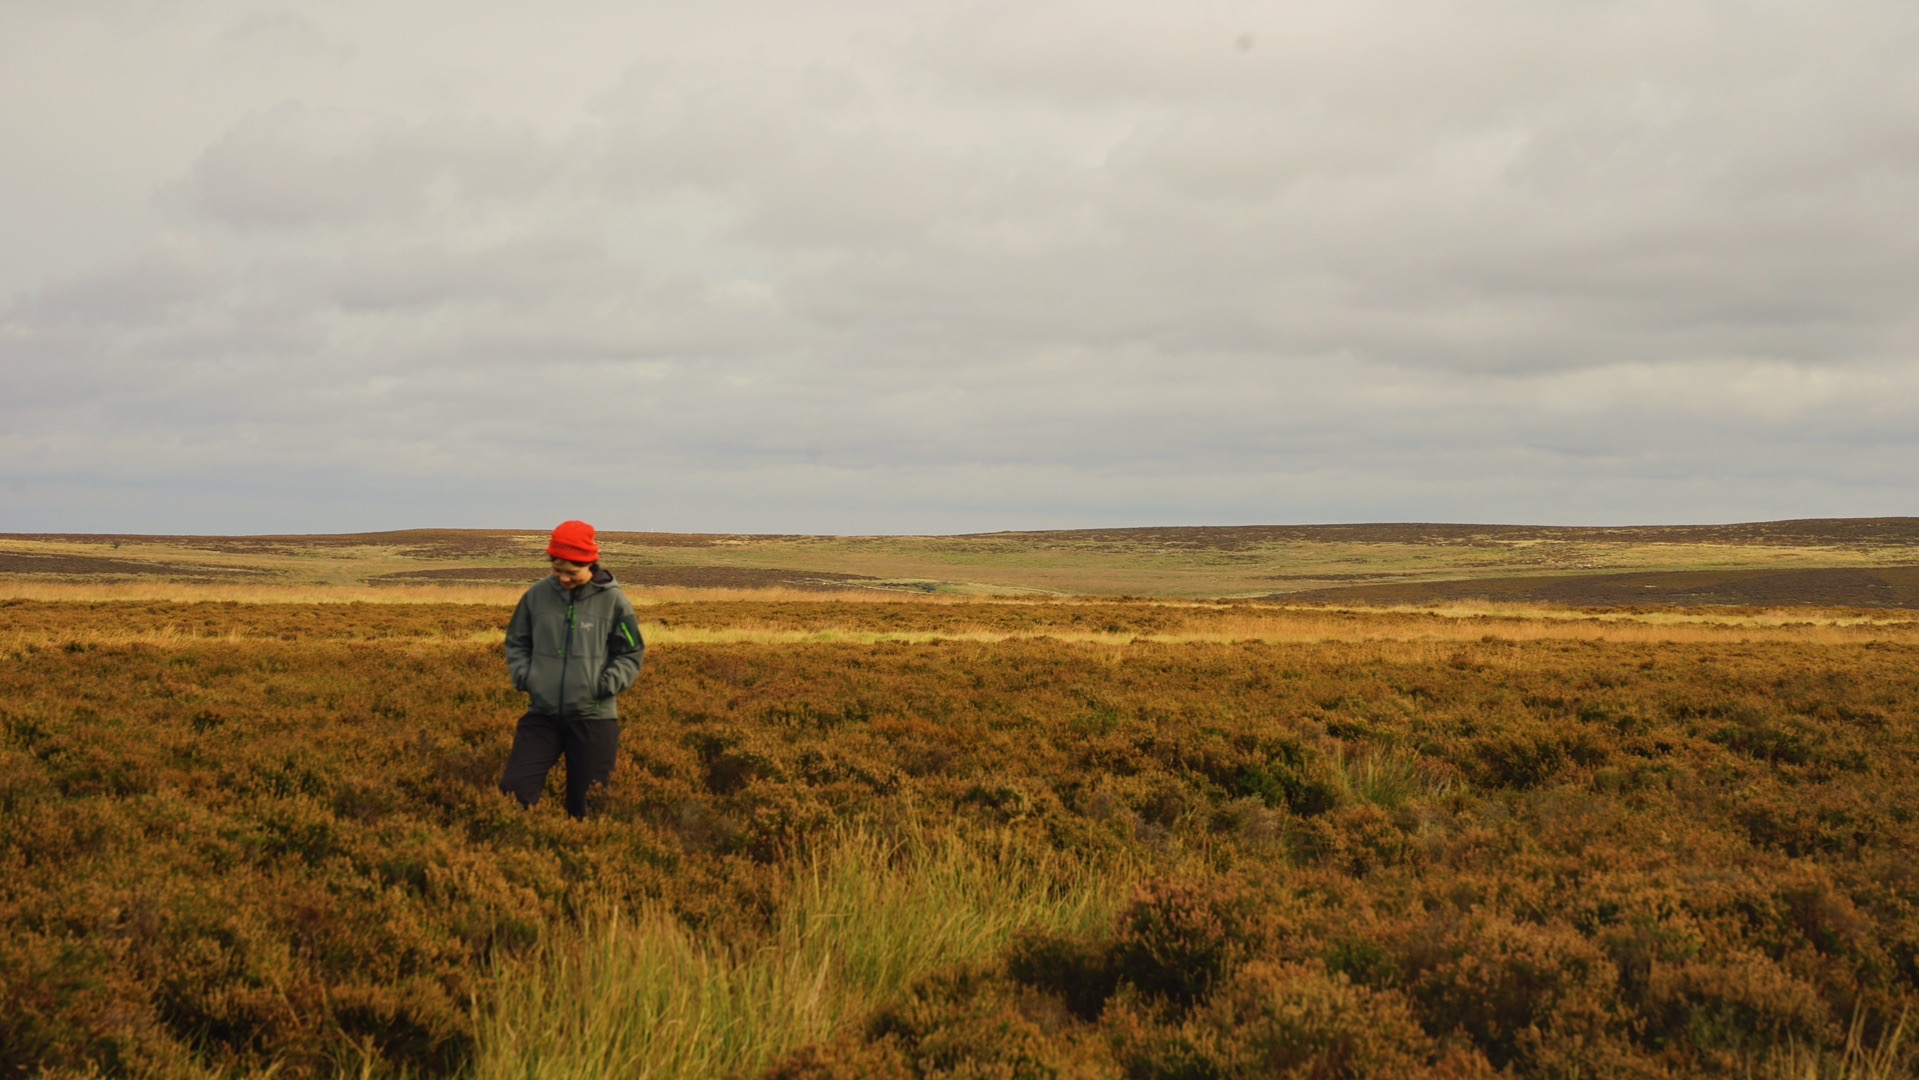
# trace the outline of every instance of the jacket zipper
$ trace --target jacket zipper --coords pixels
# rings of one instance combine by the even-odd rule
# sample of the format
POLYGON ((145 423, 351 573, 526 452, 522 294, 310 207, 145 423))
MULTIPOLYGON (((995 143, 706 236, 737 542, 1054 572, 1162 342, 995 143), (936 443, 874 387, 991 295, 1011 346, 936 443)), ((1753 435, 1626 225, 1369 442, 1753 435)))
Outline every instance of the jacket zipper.
POLYGON ((569 590, 566 631, 561 648, 562 665, 560 671, 560 689, 555 698, 559 716, 563 718, 565 714, 565 683, 566 669, 570 658, 571 642, 575 621, 574 598, 569 590))

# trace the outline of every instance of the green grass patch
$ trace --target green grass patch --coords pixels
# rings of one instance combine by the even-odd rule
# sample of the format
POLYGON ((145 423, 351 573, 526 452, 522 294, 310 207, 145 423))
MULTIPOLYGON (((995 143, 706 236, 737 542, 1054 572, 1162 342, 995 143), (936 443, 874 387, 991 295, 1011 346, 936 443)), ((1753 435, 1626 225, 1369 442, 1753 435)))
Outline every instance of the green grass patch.
POLYGON ((900 843, 857 832, 845 835, 801 868, 771 930, 759 941, 728 941, 690 930, 668 910, 607 911, 585 921, 577 934, 551 939, 499 971, 493 996, 477 1005, 475 1078, 700 1077, 749 1074, 801 1046, 829 1038, 933 970, 997 954, 1020 931, 1075 933, 1109 925, 1124 891, 1116 874, 1056 855, 1034 856, 983 851, 955 837, 914 837, 900 843))

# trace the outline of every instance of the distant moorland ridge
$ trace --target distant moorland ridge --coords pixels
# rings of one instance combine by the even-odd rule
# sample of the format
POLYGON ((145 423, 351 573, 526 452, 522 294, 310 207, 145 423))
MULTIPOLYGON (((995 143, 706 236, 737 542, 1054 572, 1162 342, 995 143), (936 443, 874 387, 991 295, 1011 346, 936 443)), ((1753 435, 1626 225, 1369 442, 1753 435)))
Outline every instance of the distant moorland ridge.
MULTIPOLYGON (((1689 525, 1579 526, 1424 523, 1140 527, 996 532, 930 536, 672 533, 611 530, 599 533, 605 564, 630 588, 1031 596, 1128 596, 1333 604, 1410 605, 1492 602, 1567 605, 1919 607, 1919 516, 1689 525)), ((0 586, 21 589, 168 582, 234 589, 349 588, 385 590, 476 589, 511 594, 544 572, 545 526, 520 529, 422 529, 311 535, 208 536, 64 533, 0 534, 0 586)))
MULTIPOLYGON (((1877 517, 1873 518, 1814 518, 1723 524, 1580 526, 1408 522, 1282 525, 1147 526, 1045 530, 1010 530, 953 534, 866 534, 866 538, 1056 541, 1100 543, 1148 543, 1201 546, 1234 546, 1285 542, 1432 543, 1543 541, 1706 544, 1919 544, 1919 517, 1877 517)), ((67 542, 129 541, 155 543, 273 546, 292 544, 331 546, 450 544, 459 539, 518 538, 544 534, 541 527, 514 529, 409 529, 350 533, 270 534, 0 533, 0 539, 67 542)), ((650 546, 701 546, 731 541, 786 541, 853 538, 856 534, 610 532, 599 533, 602 540, 650 546)))

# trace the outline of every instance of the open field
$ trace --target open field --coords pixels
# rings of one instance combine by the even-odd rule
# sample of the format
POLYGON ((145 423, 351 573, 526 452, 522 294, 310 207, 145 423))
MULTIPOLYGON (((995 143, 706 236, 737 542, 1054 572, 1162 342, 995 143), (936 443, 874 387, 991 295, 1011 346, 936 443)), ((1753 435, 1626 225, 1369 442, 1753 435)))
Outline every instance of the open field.
MULTIPOLYGON (((1396 603, 1478 598, 1568 603, 1707 603, 1899 606, 1912 603, 1919 563, 1919 518, 1796 521, 1718 526, 1607 528, 1393 524, 1387 525, 1123 529, 933 537, 835 537, 601 533, 606 564, 634 590, 694 588, 881 591, 954 595, 1079 595, 1232 598, 1303 595, 1343 603, 1396 603)), ((262 595, 327 589, 514 586, 542 573, 542 530, 417 530, 392 533, 264 537, 0 535, 0 596, 28 584, 52 582, 226 584, 262 595)))
POLYGON ((1464 580, 1375 584, 1306 590, 1272 597, 1298 603, 1425 605, 1480 601, 1587 607, 1634 607, 1646 605, 1713 606, 1768 605, 1867 608, 1919 608, 1919 566, 1892 566, 1696 571, 1667 571, 1487 578, 1464 580))
POLYGON ((621 766, 595 821, 570 824, 552 803, 523 814, 492 789, 522 700, 506 687, 498 647, 514 586, 379 586, 19 579, 0 620, 0 1072, 21 1073, 554 1076, 1303 1075, 1911 1076, 1919 975, 1919 614, 1898 610, 1723 608, 1568 611, 1508 602, 1420 611, 1280 607, 1270 603, 634 589, 650 648, 627 714, 621 766))

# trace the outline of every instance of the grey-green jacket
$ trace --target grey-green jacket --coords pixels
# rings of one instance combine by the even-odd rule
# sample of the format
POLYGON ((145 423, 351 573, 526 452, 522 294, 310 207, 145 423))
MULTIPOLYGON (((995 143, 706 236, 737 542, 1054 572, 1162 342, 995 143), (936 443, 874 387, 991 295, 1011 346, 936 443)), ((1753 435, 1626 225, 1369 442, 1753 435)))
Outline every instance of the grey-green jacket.
POLYGON ((567 590, 552 576, 530 587, 521 599, 506 630, 505 653, 513 687, 529 694, 531 711, 558 718, 616 719, 616 696, 632 684, 640 671, 644 647, 633 606, 604 568, 578 590, 567 590))

